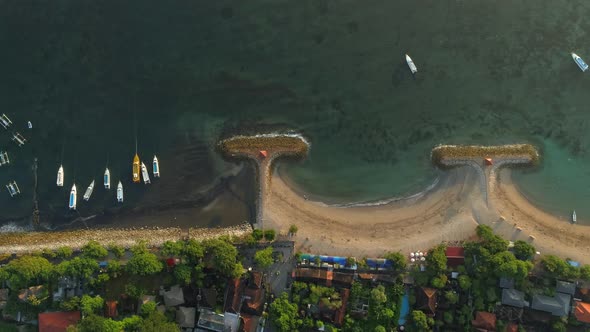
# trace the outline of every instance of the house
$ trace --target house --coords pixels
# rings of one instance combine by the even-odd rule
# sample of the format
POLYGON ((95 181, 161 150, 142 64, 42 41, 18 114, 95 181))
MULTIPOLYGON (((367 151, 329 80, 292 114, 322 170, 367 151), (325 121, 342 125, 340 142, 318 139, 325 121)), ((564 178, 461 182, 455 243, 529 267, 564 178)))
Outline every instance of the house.
POLYGON ((430 316, 434 316, 436 312, 437 304, 437 290, 432 288, 421 287, 418 291, 416 302, 418 309, 423 311, 430 316))
POLYGON ((176 315, 176 321, 178 325, 182 328, 189 328, 191 329, 195 327, 196 309, 197 308, 191 307, 182 307, 182 306, 178 308, 176 315))
POLYGON ((395 283, 396 279, 392 276, 387 274, 382 274, 362 273, 358 273, 358 278, 362 280, 371 281, 376 283, 377 282, 382 283, 380 282, 389 283, 395 283))
POLYGON ((197 323, 197 327, 199 331, 204 331, 223 332, 225 327, 224 322, 224 315, 220 314, 216 314, 216 313, 208 309, 200 308, 199 311, 199 319, 197 323))
POLYGON ((229 281, 224 299, 224 311, 228 313, 238 314, 240 312, 243 298, 242 293, 244 288, 244 284, 242 280, 238 278, 229 281))
POLYGON ((241 311, 255 315, 260 316, 262 313, 263 307, 265 300, 264 296, 265 292, 262 286, 262 273, 258 272, 252 272, 243 293, 244 303, 241 311))
POLYGON ((476 313, 475 320, 472 321, 472 327, 481 332, 489 332, 496 331, 496 315, 492 313, 479 311, 476 313))
POLYGON ((167 307, 171 307, 183 304, 184 302, 184 296, 182 288, 178 285, 177 285, 170 287, 170 291, 163 292, 164 302, 166 306, 167 307))
POLYGON ((350 290, 348 289, 342 289, 340 293, 341 305, 338 309, 333 309, 329 308, 322 300, 319 304, 319 309, 321 317, 325 320, 333 324, 338 327, 342 326, 343 321, 346 313, 346 308, 349 296, 350 290))
POLYGON ((211 308, 215 308, 217 301, 217 293, 216 288, 213 287, 209 288, 205 288, 201 289, 201 292, 199 301, 199 305, 200 307, 211 308))
POLYGON ((118 316, 118 312, 117 307, 118 302, 113 300, 109 301, 106 301, 106 305, 105 316, 108 318, 114 318, 118 316))
POLYGON ((570 309, 570 302, 571 298, 570 295, 561 293, 556 293, 555 297, 551 297, 543 295, 533 295, 532 301, 531 308, 535 310, 551 313, 554 316, 558 316, 560 317, 569 315, 570 309))
POLYGON ((75 325, 79 322, 81 318, 80 311, 75 311, 71 312, 50 312, 40 313, 38 316, 38 320, 39 332, 65 332, 70 325, 75 325))
POLYGON ((519 308, 528 307, 529 303, 524 300, 524 293, 515 289, 511 288, 510 289, 506 288, 505 287, 502 291, 502 299, 501 304, 519 308))
POLYGON ((315 283, 329 287, 332 287, 333 283, 337 284, 343 287, 350 287, 354 279, 354 275, 352 273, 336 272, 330 269, 312 268, 295 268, 292 273, 292 277, 297 280, 315 283))
POLYGON ((514 323, 509 323, 506 327, 506 332, 518 332, 518 325, 514 323))
POLYGON ((447 258, 447 266, 454 267, 465 264, 464 263, 465 258, 464 255, 464 248, 462 247, 447 247, 445 253, 445 254, 447 258))
POLYGON ((507 288, 509 289, 514 288, 514 280, 513 278, 501 277, 500 280, 499 287, 505 289, 503 288, 507 288))
POLYGON ((579 322, 586 323, 590 324, 590 303, 580 302, 582 301, 576 301, 576 303, 574 311, 574 315, 579 322))
POLYGON ((245 314, 240 317, 241 322, 239 331, 242 332, 256 332, 258 329, 260 322, 260 317, 247 315, 248 314, 245 314))
POLYGON ((565 281, 557 280, 556 285, 556 292, 567 294, 571 295, 572 297, 575 293, 576 287, 574 283, 565 281))

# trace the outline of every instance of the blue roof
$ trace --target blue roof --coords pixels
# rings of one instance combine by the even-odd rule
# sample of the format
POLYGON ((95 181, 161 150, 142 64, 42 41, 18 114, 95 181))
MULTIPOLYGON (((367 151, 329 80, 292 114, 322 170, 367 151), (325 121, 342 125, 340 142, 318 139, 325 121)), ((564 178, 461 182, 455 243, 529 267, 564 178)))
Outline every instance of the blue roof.
POLYGON ((302 253, 301 258, 306 260, 313 261, 318 257, 320 258, 320 262, 324 263, 335 264, 346 265, 346 263, 347 257, 331 256, 319 255, 321 256, 307 254, 303 254, 302 253))
POLYGON ((100 268, 104 268, 107 267, 107 262, 105 261, 101 261, 100 263, 99 261, 99 266, 100 268))
POLYGON ((367 265, 372 268, 390 268, 392 267, 392 263, 390 260, 384 259, 367 258, 366 261, 367 265))
POLYGON ((573 267, 580 267, 580 263, 575 261, 570 261, 572 260, 568 261, 569 265, 573 267))

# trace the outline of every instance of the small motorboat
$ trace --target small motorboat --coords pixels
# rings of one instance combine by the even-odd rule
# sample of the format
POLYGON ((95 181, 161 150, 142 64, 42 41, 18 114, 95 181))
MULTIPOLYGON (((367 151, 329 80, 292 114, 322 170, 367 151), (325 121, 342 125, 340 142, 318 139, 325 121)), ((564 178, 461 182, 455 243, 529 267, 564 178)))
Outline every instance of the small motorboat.
POLYGON ((13 197, 17 195, 20 194, 20 190, 16 182, 14 181, 7 183, 6 187, 8 191, 12 198, 13 197))
POLYGON ((93 179, 91 183, 88 187, 83 197, 83 199, 88 202, 93 192, 95 182, 93 179))
POLYGON ((575 210, 574 210, 572 214, 572 223, 576 223, 577 222, 577 218, 575 210))
POLYGON ((11 120, 3 113, 0 117, 0 125, 2 125, 6 130, 12 124, 11 120))
POLYGON ((24 145, 27 140, 19 133, 17 132, 15 135, 13 132, 13 138, 11 139, 17 143, 19 147, 23 145, 24 145))
POLYGON ((63 167, 61 164, 58 170, 57 177, 57 186, 59 187, 63 187, 64 181, 64 172, 63 167))
POLYGON ((121 203, 124 201, 123 191, 123 187, 121 181, 118 182, 117 191, 117 201, 121 203))
POLYGON ((8 155, 6 151, 0 151, 0 166, 2 166, 10 163, 10 161, 8 155))
POLYGON ((581 70, 583 72, 585 72, 589 68, 588 64, 585 63, 583 59, 576 54, 572 52, 571 55, 573 59, 578 66, 581 70))
POLYGON ((147 169, 144 163, 142 161, 141 166, 142 177, 145 184, 149 184, 151 183, 147 169))
POLYGON ((76 209, 77 195, 76 185, 74 183, 73 185, 70 193, 69 202, 69 209, 74 210, 76 209))
POLYGON ((28 121, 27 125, 28 123, 28 128, 31 129, 32 129, 32 125, 31 121, 28 121))
POLYGON ((153 173, 154 177, 160 177, 159 164, 159 162, 156 156, 154 154, 153 163, 153 173))
POLYGON ((103 180, 105 189, 110 189, 110 172, 108 168, 109 167, 107 167, 104 174, 104 178, 103 180))
POLYGON ((417 68, 410 56, 407 54, 406 53, 405 58, 407 63, 413 75, 414 74, 417 72, 417 68))
POLYGON ((133 165, 132 169, 133 181, 135 183, 139 183, 140 181, 140 160, 138 154, 136 153, 133 160, 133 165))

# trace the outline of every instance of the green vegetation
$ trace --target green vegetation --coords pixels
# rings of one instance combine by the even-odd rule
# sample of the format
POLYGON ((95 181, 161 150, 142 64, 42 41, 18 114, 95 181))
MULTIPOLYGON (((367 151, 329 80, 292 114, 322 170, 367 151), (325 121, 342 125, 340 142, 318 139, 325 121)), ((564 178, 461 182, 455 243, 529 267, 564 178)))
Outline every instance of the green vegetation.
POLYGON ((64 246, 62 246, 57 249, 55 253, 57 258, 63 259, 68 258, 73 255, 73 251, 70 247, 64 246))
POLYGON ((125 251, 125 248, 114 243, 110 243, 108 246, 108 250, 111 251, 116 258, 120 258, 124 255, 125 251))
POLYGON ((49 281, 53 273, 54 269, 53 265, 45 258, 36 256, 23 256, 9 262, 3 269, 6 273, 1 276, 8 281, 11 289, 16 290, 30 286, 34 284, 35 285, 41 284, 49 281))
POLYGON ((291 303, 288 298, 288 293, 283 293, 280 297, 273 301, 270 305, 270 314, 273 320, 273 322, 280 332, 287 332, 296 331, 302 324, 298 318, 298 308, 297 304, 291 303))
POLYGON ((273 248, 269 246, 264 249, 260 250, 255 253, 254 260, 257 265, 262 269, 265 269, 271 266, 274 262, 273 255, 272 257, 273 252, 273 248))
POLYGON ((294 224, 292 224, 289 228, 289 233, 293 235, 295 235, 298 231, 298 227, 294 224))
POLYGON ((237 260, 237 249, 232 244, 220 239, 211 239, 203 242, 207 259, 207 266, 214 266, 220 274, 229 277, 239 277, 243 272, 243 267, 237 260))
POLYGON ((513 158, 529 158, 532 164, 538 163, 539 157, 538 151, 533 145, 527 144, 516 144, 514 145, 488 146, 463 146, 443 145, 435 147, 432 151, 432 160, 435 165, 445 167, 442 161, 449 159, 456 159, 477 158, 482 160, 487 157, 494 158, 502 157, 505 158, 515 157, 513 158))
POLYGON ((82 250, 82 255, 87 258, 97 259, 101 259, 105 258, 108 254, 108 253, 107 249, 106 249, 96 241, 89 241, 87 244, 82 247, 81 252, 82 250))
POLYGON ((390 252, 384 256, 384 258, 392 261, 392 268, 396 271, 400 271, 400 272, 405 270, 407 266, 407 262, 406 258, 402 253, 398 252, 390 252))
POLYGON ((269 241, 273 241, 275 238, 276 233, 275 232, 273 229, 269 229, 264 231, 264 236, 265 240, 269 241))

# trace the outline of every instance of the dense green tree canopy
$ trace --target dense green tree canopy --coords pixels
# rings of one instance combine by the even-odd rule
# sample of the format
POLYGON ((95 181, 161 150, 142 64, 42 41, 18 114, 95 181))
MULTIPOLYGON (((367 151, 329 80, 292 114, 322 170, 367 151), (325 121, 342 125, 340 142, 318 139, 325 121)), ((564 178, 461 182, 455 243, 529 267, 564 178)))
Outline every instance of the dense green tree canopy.
POLYGON ((262 269, 265 269, 271 266, 274 262, 274 260, 272 256, 273 250, 273 248, 269 246, 264 249, 260 250, 255 253, 254 260, 257 265, 262 269))
POLYGON ((149 252, 145 251, 137 251, 128 262, 126 266, 126 270, 130 273, 134 275, 138 275, 142 276, 151 275, 162 271, 163 267, 163 263, 153 254, 149 252))
POLYGON ((101 244, 96 241, 91 240, 87 244, 82 247, 81 252, 82 250, 82 255, 87 258, 97 259, 101 259, 107 256, 108 255, 108 251, 101 244))
MULTIPOLYGON (((402 272, 406 267, 407 263, 406 257, 401 253, 399 252, 391 252, 385 255, 385 259, 392 261, 392 267, 394 270, 402 272)), ((446 261, 445 264, 446 266, 446 261)))
POLYGON ((482 243, 485 248, 492 254, 499 253, 508 250, 508 243, 509 242, 494 234, 492 229, 486 225, 478 225, 476 231, 478 236, 482 239, 483 243, 482 243))
POLYGON ((179 257, 183 253, 184 249, 184 243, 181 241, 173 241, 167 240, 169 241, 164 242, 162 246, 161 251, 164 256, 179 257))
POLYGON ((209 264, 218 270, 218 272, 226 276, 232 276, 236 273, 237 255, 238 253, 236 247, 225 241, 218 239, 211 239, 204 242, 204 244, 209 264))
POLYGON ((37 256, 30 256, 26 255, 12 260, 7 264, 3 270, 7 273, 7 281, 9 282, 9 286, 13 289, 18 289, 23 288, 32 284, 38 284, 47 281, 52 276, 54 269, 53 265, 45 258, 37 256))
POLYGON ((446 248, 445 244, 441 244, 436 247, 429 252, 426 258, 429 273, 432 275, 440 275, 445 272, 447 267, 446 248))
POLYGON ((182 284, 185 285, 191 284, 190 283, 192 279, 192 273, 193 269, 188 265, 184 264, 178 264, 174 269, 174 275, 177 281, 182 284))
POLYGON ((535 254, 536 250, 535 247, 524 241, 520 240, 519 240, 514 243, 514 253, 517 258, 523 260, 528 260, 532 258, 535 254))
POLYGON ((193 263, 197 263, 201 261, 201 260, 204 256, 205 250, 203 244, 193 239, 191 239, 186 242, 184 249, 184 253, 186 257, 189 261, 193 263))
POLYGON ((298 317, 298 308, 296 304, 292 303, 288 300, 288 293, 282 293, 281 296, 274 301, 270 305, 270 314, 272 318, 273 322, 280 332, 288 332, 295 331, 299 328, 298 317))
POLYGON ((101 296, 97 295, 94 297, 92 297, 84 294, 80 300, 80 306, 81 312, 85 315, 97 314, 101 313, 104 308, 104 300, 101 296))
POLYGON ((83 278, 87 279, 91 277, 94 273, 98 271, 99 267, 98 262, 94 259, 76 257, 68 261, 64 261, 59 264, 56 269, 60 275, 83 278))
POLYGON ((112 252, 115 256, 115 257, 120 258, 124 255, 125 251, 125 248, 114 243, 110 243, 108 247, 108 250, 112 252))
POLYGON ((430 327, 432 326, 434 322, 433 322, 432 318, 428 318, 422 311, 418 310, 413 310, 411 315, 411 319, 413 324, 417 330, 423 332, 430 331, 430 327))

